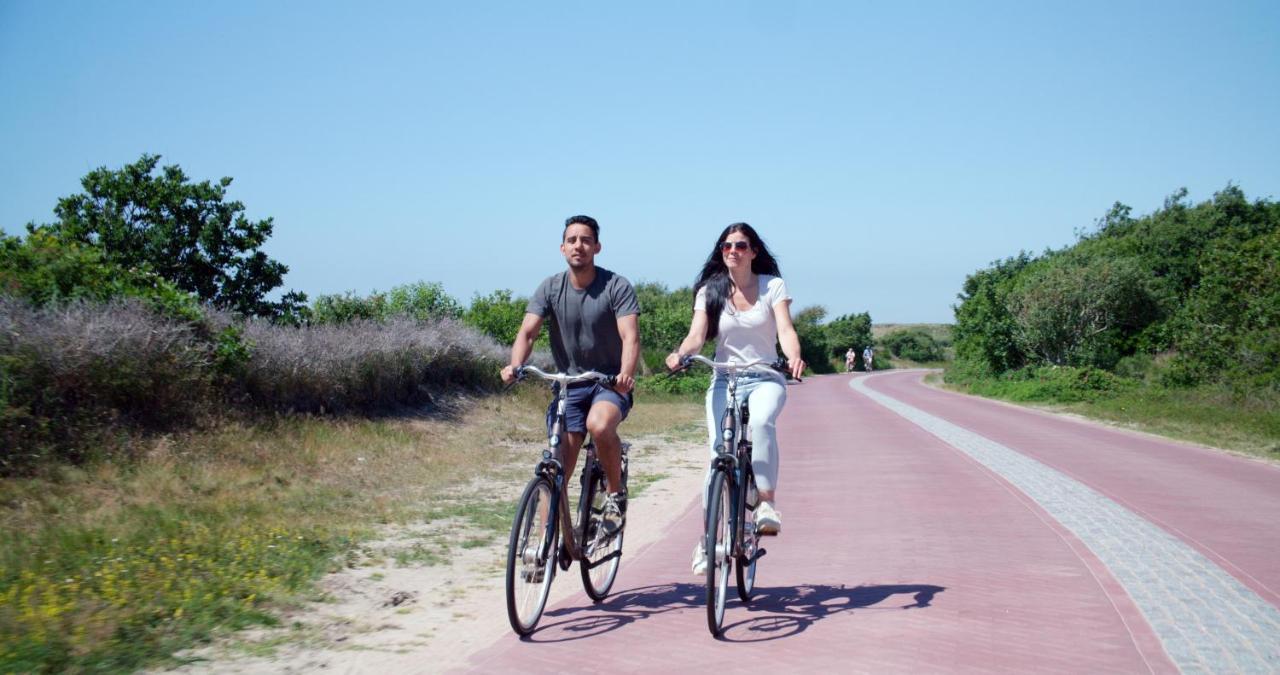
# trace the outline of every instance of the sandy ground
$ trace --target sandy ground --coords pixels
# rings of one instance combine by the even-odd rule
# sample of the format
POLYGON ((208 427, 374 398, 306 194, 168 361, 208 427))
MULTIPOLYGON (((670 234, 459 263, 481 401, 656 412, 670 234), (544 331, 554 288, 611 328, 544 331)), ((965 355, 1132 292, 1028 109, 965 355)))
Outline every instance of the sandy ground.
MULTIPOLYGON (((233 634, 215 644, 179 655, 200 660, 175 670, 182 673, 299 673, 303 672, 380 673, 438 672, 466 665, 469 656, 499 639, 516 639, 507 622, 502 576, 506 553, 506 536, 495 537, 460 519, 407 527, 387 528, 379 541, 367 543, 345 569, 320 581, 323 600, 307 604, 283 617, 279 628, 251 630, 233 634), (448 558, 428 559, 441 541, 449 542, 448 558)), ((667 527, 700 495, 706 459, 704 443, 656 437, 631 438, 631 485, 647 484, 630 501, 620 580, 625 579, 628 555, 637 555, 663 535, 667 527)), ((503 485, 467 485, 457 492, 516 501, 529 474, 522 473, 520 478, 503 485)), ((554 580, 549 603, 583 591, 576 566, 554 580)), ((512 460, 533 467, 527 448, 513 452, 512 460)))

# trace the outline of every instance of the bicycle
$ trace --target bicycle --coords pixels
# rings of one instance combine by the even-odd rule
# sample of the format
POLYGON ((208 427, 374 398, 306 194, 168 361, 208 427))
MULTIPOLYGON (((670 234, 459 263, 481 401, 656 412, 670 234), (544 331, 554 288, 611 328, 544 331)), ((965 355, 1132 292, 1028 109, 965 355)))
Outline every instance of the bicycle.
POLYGON ((745 370, 766 366, 787 374, 785 358, 772 363, 761 360, 745 363, 716 362, 699 355, 688 355, 681 360, 681 369, 685 369, 695 362, 704 364, 728 376, 726 407, 721 421, 722 441, 711 467, 712 475, 707 494, 703 549, 707 559, 706 594, 708 627, 713 636, 719 637, 722 631, 727 595, 729 569, 732 563, 736 570, 737 593, 743 603, 749 602, 754 588, 758 561, 767 551, 760 547, 753 520, 746 512, 756 509, 758 498, 751 461, 752 443, 749 437, 749 410, 746 402, 737 400, 737 383, 739 375, 745 370))
MULTIPOLYGON (((593 602, 599 603, 607 596, 616 578, 622 552, 623 530, 608 536, 604 531, 602 519, 607 488, 604 471, 597 457, 594 442, 588 439, 583 445, 585 452, 576 520, 571 520, 566 476, 561 449, 568 385, 577 382, 594 381, 611 387, 615 378, 592 371, 576 375, 546 373, 534 366, 525 366, 516 370, 517 381, 529 374, 554 382, 556 414, 548 435, 548 443, 520 500, 511 528, 505 576, 506 602, 510 624, 517 635, 526 636, 533 632, 543 613, 556 567, 567 572, 573 561, 579 561, 584 588, 593 602)), ((626 490, 629 443, 621 445, 622 491, 626 490)))

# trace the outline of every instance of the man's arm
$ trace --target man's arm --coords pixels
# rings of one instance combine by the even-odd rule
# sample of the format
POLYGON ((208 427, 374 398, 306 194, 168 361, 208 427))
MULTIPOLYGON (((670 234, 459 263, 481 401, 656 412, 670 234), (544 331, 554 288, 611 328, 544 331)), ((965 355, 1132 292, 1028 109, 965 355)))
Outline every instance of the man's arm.
POLYGON ((543 318, 537 314, 526 313, 512 346, 510 363, 501 370, 501 377, 504 383, 509 384, 515 381, 514 369, 525 363, 531 354, 533 345, 540 332, 543 322, 543 318))
POLYGON ((617 377, 614 389, 620 393, 626 394, 634 388, 634 377, 638 362, 640 351, 640 343, 638 331, 638 315, 633 313, 617 318, 617 326, 622 342, 621 370, 617 377))

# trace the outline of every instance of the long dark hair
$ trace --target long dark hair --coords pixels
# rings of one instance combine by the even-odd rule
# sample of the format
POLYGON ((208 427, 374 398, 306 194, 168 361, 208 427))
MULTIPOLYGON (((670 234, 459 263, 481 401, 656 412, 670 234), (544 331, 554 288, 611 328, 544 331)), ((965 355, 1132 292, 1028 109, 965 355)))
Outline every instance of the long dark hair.
POLYGON ((712 251, 699 274, 693 289, 695 300, 699 289, 706 287, 705 302, 705 309, 708 319, 705 340, 713 340, 718 336, 720 316, 731 293, 731 282, 727 267, 723 261, 721 245, 729 235, 738 232, 746 236, 755 255, 751 267, 753 273, 781 276, 780 270, 776 260, 756 231, 748 223, 738 222, 730 225, 720 234, 712 251))

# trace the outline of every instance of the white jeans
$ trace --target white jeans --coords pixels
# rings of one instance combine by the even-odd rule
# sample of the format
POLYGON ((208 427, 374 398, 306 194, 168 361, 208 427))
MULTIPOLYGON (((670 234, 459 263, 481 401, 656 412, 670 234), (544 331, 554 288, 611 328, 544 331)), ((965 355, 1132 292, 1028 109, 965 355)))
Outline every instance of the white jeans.
MULTIPOLYGON (((762 491, 770 491, 776 489, 779 466, 779 452, 776 434, 776 421, 786 401, 786 386, 780 375, 749 372, 739 376, 737 387, 738 402, 747 400, 752 447, 752 467, 757 488, 762 491)), ((713 379, 706 398, 707 421, 709 433, 709 460, 715 458, 722 443, 721 426, 727 399, 727 378, 718 376, 713 379)), ((703 499, 705 508, 706 492, 709 487, 712 474, 709 468, 704 481, 703 499)))

